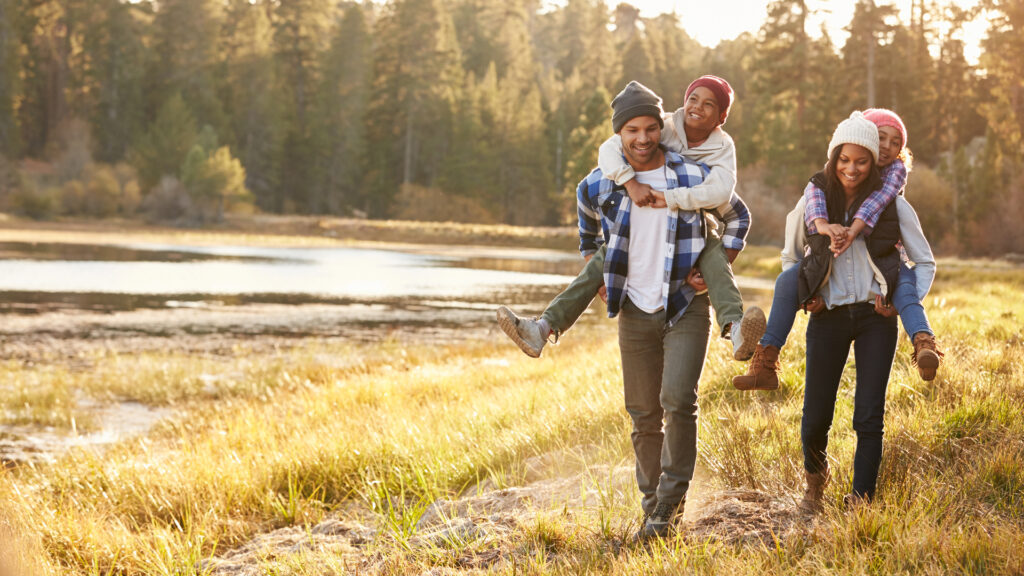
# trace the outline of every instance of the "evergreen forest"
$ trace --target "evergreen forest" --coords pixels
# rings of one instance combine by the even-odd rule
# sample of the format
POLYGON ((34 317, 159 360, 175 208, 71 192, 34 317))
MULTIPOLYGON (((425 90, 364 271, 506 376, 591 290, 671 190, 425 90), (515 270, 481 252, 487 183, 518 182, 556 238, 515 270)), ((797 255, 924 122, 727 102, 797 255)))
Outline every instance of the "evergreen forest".
POLYGON ((808 177, 823 164, 831 129, 854 109, 887 106, 904 117, 915 161, 907 191, 936 250, 947 253, 996 256, 1024 249, 1024 0, 984 0, 972 9, 943 0, 915 0, 908 19, 885 1, 860 0, 841 42, 812 27, 813 11, 806 0, 774 0, 759 31, 707 48, 685 33, 686 12, 644 18, 635 6, 592 0, 388 0, 384 2, 313 0, 0 0, 0 211, 31 218, 141 216, 160 221, 199 223, 219 220, 227 213, 299 214, 553 226, 575 223, 575 185, 596 163, 598 145, 611 134, 609 101, 627 81, 636 79, 660 93, 669 111, 681 105, 686 85, 700 74, 717 74, 731 82, 737 97, 725 128, 736 140, 740 167, 738 190, 754 213, 753 241, 778 242, 782 217, 795 203, 808 177), (977 64, 965 58, 964 25, 979 16, 988 23, 977 64))

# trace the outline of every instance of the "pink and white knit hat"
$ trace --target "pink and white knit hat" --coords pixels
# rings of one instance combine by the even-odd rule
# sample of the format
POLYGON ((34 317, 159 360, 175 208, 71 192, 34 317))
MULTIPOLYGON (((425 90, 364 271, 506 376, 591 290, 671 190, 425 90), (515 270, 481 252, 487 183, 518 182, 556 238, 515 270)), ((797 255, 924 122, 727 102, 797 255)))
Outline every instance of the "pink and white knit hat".
POLYGON ((904 124, 900 117, 894 112, 888 109, 872 108, 864 111, 864 116, 878 127, 888 126, 896 128, 900 132, 902 139, 902 146, 905 148, 908 144, 908 135, 904 124))

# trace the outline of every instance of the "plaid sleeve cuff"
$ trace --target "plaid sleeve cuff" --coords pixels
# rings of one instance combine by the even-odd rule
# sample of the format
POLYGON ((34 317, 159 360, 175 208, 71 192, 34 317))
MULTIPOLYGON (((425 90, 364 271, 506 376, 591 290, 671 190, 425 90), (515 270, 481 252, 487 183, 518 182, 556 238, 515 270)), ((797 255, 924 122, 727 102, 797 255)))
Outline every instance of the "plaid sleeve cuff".
POLYGON ((817 233, 814 221, 819 218, 828 219, 827 210, 823 191, 813 184, 809 182, 805 188, 804 193, 806 200, 806 205, 804 217, 805 225, 812 234, 817 233))
POLYGON ((722 236, 722 242, 725 248, 730 249, 739 250, 743 250, 745 247, 745 241, 742 239, 732 235, 727 234, 722 236))

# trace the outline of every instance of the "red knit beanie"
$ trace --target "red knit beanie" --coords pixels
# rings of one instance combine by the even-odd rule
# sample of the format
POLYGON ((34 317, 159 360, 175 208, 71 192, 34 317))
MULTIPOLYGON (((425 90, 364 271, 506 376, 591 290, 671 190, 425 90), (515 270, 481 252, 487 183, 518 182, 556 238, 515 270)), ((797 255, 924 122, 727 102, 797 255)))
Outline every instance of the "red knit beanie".
POLYGON ((902 139, 902 145, 905 149, 908 144, 908 137, 906 129, 900 117, 893 111, 886 109, 871 108, 864 111, 863 113, 866 118, 875 124, 879 128, 886 126, 894 127, 900 132, 902 139))
POLYGON ((688 99, 691 93, 698 87, 706 87, 713 93, 719 106, 720 112, 720 124, 725 124, 732 101, 733 97, 733 91, 730 85, 725 79, 711 75, 704 75, 693 81, 688 87, 684 96, 684 100, 688 99))

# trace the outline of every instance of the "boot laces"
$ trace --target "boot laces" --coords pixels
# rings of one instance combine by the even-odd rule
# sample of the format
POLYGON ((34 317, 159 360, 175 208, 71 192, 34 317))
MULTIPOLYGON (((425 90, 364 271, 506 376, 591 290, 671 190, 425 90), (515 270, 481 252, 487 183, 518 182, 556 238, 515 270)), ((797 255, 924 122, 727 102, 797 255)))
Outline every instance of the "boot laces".
POLYGON ((940 359, 944 357, 944 353, 939 350, 935 339, 932 337, 913 341, 912 364, 916 366, 918 361, 918 354, 919 350, 929 350, 935 353, 940 359))
POLYGON ((751 364, 757 368, 773 369, 777 370, 779 366, 778 360, 773 362, 769 360, 768 355, 764 350, 764 348, 760 348, 755 351, 754 357, 751 364))

